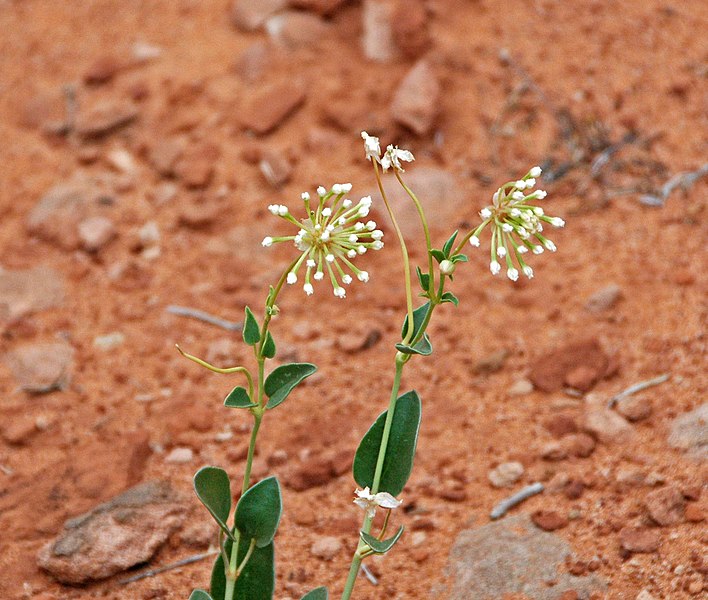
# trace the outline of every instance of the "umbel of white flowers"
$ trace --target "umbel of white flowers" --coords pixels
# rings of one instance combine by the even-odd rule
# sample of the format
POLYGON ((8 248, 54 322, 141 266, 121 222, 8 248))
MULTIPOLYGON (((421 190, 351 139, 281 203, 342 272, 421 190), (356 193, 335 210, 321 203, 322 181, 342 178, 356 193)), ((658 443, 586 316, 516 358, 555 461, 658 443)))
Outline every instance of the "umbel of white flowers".
POLYGON ((543 235, 544 223, 556 227, 564 227, 565 223, 562 218, 545 215, 544 209, 532 203, 547 196, 544 190, 529 191, 536 186, 536 178, 541 175, 541 167, 535 166, 521 179, 506 183, 493 194, 492 204, 482 209, 479 214, 483 220, 469 239, 471 246, 480 247, 480 234, 488 225, 492 230, 490 257, 490 271, 496 276, 502 269, 501 261, 505 261, 508 279, 515 281, 519 278, 519 270, 529 278, 533 278, 533 270, 525 261, 523 257, 529 250, 534 254, 540 254, 546 250, 556 252, 556 245, 543 235))
POLYGON ((305 192, 301 195, 307 217, 299 221, 291 214, 287 206, 274 204, 269 206, 269 212, 299 227, 296 235, 274 237, 268 236, 263 239, 262 246, 269 247, 275 243, 292 241, 301 255, 286 276, 286 283, 295 284, 298 280, 298 274, 304 264, 305 272, 303 289, 308 296, 314 292, 313 281, 323 280, 326 274, 331 282, 335 296, 341 298, 346 296, 345 286, 353 281, 352 273, 361 282, 369 281, 369 273, 355 266, 352 261, 359 255, 365 254, 369 249, 380 250, 383 246, 383 233, 372 220, 364 222, 359 220, 368 216, 372 201, 370 196, 362 197, 357 204, 344 196, 353 189, 350 183, 334 184, 329 191, 321 186, 317 189, 318 202, 312 207, 310 194, 305 192))

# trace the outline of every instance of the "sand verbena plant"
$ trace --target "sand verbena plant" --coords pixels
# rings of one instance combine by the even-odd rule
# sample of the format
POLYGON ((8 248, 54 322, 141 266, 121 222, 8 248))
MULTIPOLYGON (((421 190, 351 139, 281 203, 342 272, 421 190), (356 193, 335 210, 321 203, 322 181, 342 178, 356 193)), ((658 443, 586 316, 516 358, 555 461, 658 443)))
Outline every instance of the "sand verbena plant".
MULTIPOLYGON (((379 139, 363 131, 365 158, 369 160, 400 251, 406 309, 400 337, 392 349, 394 377, 387 408, 377 417, 360 442, 353 461, 354 503, 363 510, 362 523, 341 598, 351 598, 363 561, 372 555, 388 553, 403 535, 403 524, 393 529, 394 512, 402 503, 401 495, 412 471, 422 413, 422 401, 415 390, 400 393, 405 365, 434 351, 427 330, 436 307, 448 303, 458 306, 458 298, 446 287, 453 281, 458 265, 469 260, 463 252, 468 246, 479 247, 484 230, 491 229, 490 270, 496 276, 505 264, 508 278, 515 281, 521 272, 531 279, 534 270, 526 263, 527 256, 557 249, 543 233, 545 225, 563 227, 561 218, 547 216, 537 204, 547 193, 534 188, 542 170, 534 166, 522 178, 503 184, 492 197, 492 204, 480 210, 481 224, 462 236, 455 230, 440 247, 434 247, 422 203, 404 181, 404 163, 415 161, 412 152, 390 145, 382 153, 379 139), (427 261, 412 272, 407 244, 384 188, 383 174, 391 171, 418 211, 427 261), (423 304, 414 306, 414 272, 423 304), (378 511, 384 511, 383 523, 374 532, 374 520, 378 511)), ((217 373, 243 375, 246 386, 235 386, 225 399, 224 406, 245 411, 254 419, 238 503, 233 508, 230 476, 218 466, 205 466, 193 477, 196 494, 219 526, 219 553, 213 567, 209 591, 194 590, 189 600, 272 600, 275 588, 274 540, 282 510, 280 486, 276 476, 251 484, 251 470, 261 423, 268 413, 282 404, 299 384, 317 370, 311 363, 281 363, 266 375, 266 362, 276 357, 276 346, 270 323, 279 311, 277 300, 285 287, 301 281, 304 294, 313 295, 317 282, 328 281, 335 296, 342 299, 354 279, 367 283, 370 274, 355 264, 370 250, 383 249, 383 232, 368 216, 373 199, 349 200, 350 183, 317 188, 315 197, 302 193, 303 212, 296 217, 286 205, 272 204, 268 210, 294 229, 292 234, 267 236, 262 243, 266 248, 279 243, 293 243, 295 257, 268 291, 261 316, 246 306, 242 332, 244 342, 253 348, 253 367, 238 366, 221 369, 183 352, 184 356, 217 373)), ((306 594, 302 600, 326 600, 330 594, 322 586, 306 594)))

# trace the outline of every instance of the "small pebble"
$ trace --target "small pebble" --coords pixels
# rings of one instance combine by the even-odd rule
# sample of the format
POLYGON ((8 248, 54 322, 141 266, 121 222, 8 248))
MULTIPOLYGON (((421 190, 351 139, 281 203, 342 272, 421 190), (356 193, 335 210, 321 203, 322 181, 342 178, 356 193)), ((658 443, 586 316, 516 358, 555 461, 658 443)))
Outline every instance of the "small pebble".
POLYGON ((183 447, 177 447, 172 450, 165 458, 165 462, 173 464, 182 464, 190 462, 193 460, 193 452, 191 448, 183 447))
POLYGON ((332 560, 340 551, 342 547, 341 541, 337 538, 329 536, 325 536, 317 539, 312 545, 310 551, 314 556, 323 560, 332 560))
POLYGON ((507 395, 511 397, 525 395, 531 393, 533 390, 533 384, 529 380, 525 379, 520 379, 515 382, 509 387, 507 391, 507 395))
POLYGON ((522 464, 518 462, 506 462, 499 465, 488 473, 488 478, 492 486, 497 488, 508 487, 514 484, 521 478, 524 473, 524 468, 522 464))

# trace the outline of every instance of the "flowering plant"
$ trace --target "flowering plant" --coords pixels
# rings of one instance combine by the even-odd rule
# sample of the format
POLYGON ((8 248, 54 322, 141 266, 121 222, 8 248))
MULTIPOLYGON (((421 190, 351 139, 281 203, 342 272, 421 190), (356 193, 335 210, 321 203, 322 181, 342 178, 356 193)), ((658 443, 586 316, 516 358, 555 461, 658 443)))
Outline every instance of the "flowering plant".
MULTIPOLYGON (((480 210, 481 224, 459 239, 457 230, 438 248, 433 247, 428 223, 421 202, 403 180, 403 164, 415 161, 412 152, 389 145, 382 154, 379 139, 362 131, 366 158, 371 162, 379 190, 400 248, 406 304, 406 314, 394 357, 395 374, 387 409, 375 420, 359 444, 353 463, 353 478, 361 489, 356 488, 354 501, 365 513, 341 599, 350 599, 363 561, 371 555, 388 553, 403 534, 403 525, 387 538, 391 512, 402 504, 400 497, 412 470, 422 412, 421 399, 414 390, 399 395, 404 366, 417 356, 429 356, 433 350, 427 329, 437 305, 445 303, 459 304, 456 295, 445 289, 460 263, 467 262, 464 248, 481 246, 480 236, 487 227, 491 230, 490 271, 496 276, 505 262, 508 278, 516 282, 520 272, 531 279, 534 270, 525 262, 524 254, 557 250, 553 242, 542 235, 544 224, 562 228, 563 219, 547 216, 536 203, 547 195, 543 190, 532 191, 542 170, 536 166, 520 179, 503 184, 492 197, 492 204, 480 210), (420 219, 426 247, 426 265, 415 270, 425 303, 415 308, 409 250, 386 194, 381 175, 390 169, 415 206, 420 219), (386 512, 380 531, 372 533, 374 517, 379 509, 386 512)), ((303 292, 313 295, 315 282, 329 280, 335 297, 344 298, 355 276, 360 282, 368 282, 370 274, 353 263, 369 250, 383 249, 383 234, 374 221, 366 221, 373 200, 365 196, 355 203, 347 198, 352 184, 335 184, 329 189, 318 187, 316 201, 306 192, 301 195, 305 215, 298 220, 286 205, 274 204, 268 207, 272 214, 298 228, 296 234, 263 238, 262 246, 292 241, 297 254, 268 292, 261 320, 246 306, 242 332, 244 342, 253 348, 256 373, 243 366, 220 369, 180 350, 184 356, 213 371, 226 374, 238 373, 244 376, 248 387, 236 386, 224 400, 224 406, 249 411, 253 420, 240 497, 232 514, 231 479, 221 467, 203 466, 194 476, 195 493, 219 526, 219 555, 214 564, 209 592, 200 589, 191 593, 190 600, 272 600, 275 588, 274 539, 283 506, 277 477, 269 477, 251 485, 251 471, 260 425, 267 412, 279 406, 301 382, 314 373, 317 367, 309 363, 291 363, 278 366, 266 377, 265 363, 276 355, 276 345, 269 325, 279 310, 276 302, 285 285, 295 285, 304 271, 303 292)), ((302 600, 327 600, 328 590, 322 586, 306 594, 302 600)))

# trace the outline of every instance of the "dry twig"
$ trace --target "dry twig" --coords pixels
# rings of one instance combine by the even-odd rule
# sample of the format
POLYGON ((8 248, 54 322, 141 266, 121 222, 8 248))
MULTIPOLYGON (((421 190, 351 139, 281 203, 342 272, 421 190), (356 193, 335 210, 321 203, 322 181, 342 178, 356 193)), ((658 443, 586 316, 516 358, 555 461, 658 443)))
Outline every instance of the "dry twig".
POLYGON ((527 499, 543 491, 544 487, 542 483, 537 482, 523 488, 518 492, 507 498, 499 502, 492 510, 489 517, 493 520, 503 517, 510 509, 527 499))
POLYGON ((242 323, 240 323, 229 321, 200 310, 182 306, 174 305, 169 305, 166 309, 167 312, 175 315, 193 318, 222 328, 231 331, 240 331, 242 328, 242 323))

